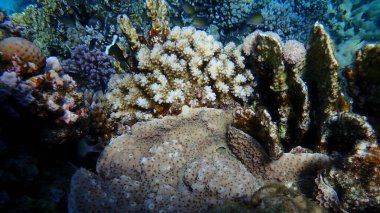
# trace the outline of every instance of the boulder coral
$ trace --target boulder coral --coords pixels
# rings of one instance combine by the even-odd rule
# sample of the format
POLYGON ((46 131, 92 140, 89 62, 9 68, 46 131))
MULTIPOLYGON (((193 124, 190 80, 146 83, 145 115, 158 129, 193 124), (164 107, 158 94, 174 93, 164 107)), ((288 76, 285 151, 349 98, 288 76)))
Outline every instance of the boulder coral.
POLYGON ((157 119, 147 122, 138 123, 133 126, 130 133, 114 139, 101 155, 97 165, 97 175, 84 169, 79 169, 74 175, 71 182, 71 192, 69 202, 69 212, 85 212, 93 210, 130 212, 153 211, 171 211, 192 212, 200 210, 206 210, 227 200, 247 200, 263 183, 256 178, 235 158, 227 152, 226 137, 227 126, 232 120, 232 113, 221 110, 200 108, 196 109, 184 108, 181 114, 175 117, 169 116, 162 119, 157 119))
POLYGON ((3 63, 9 67, 15 66, 17 71, 20 75, 27 74, 36 74, 44 67, 45 63, 45 58, 42 54, 41 50, 35 45, 31 42, 23 38, 17 37, 10 37, 0 41, 0 55, 2 63, 3 63))
MULTIPOLYGON (((71 181, 71 191, 69 201, 69 212, 86 212, 94 210, 107 211, 135 212, 148 211, 178 211, 183 212, 206 211, 229 202, 236 202, 250 204, 255 192, 267 182, 280 181, 298 183, 303 177, 299 175, 309 170, 316 171, 328 163, 328 157, 322 154, 306 153, 287 153, 278 161, 274 161, 268 171, 264 172, 265 166, 252 167, 256 172, 244 166, 230 151, 228 143, 250 145, 249 136, 230 136, 238 134, 229 126, 233 120, 233 112, 218 109, 202 108, 192 109, 185 106, 179 116, 167 116, 161 119, 155 119, 151 121, 136 123, 129 133, 113 139, 101 155, 98 161, 95 174, 83 168, 77 170, 71 181), (241 137, 245 143, 231 142, 227 141, 241 141, 241 137)), ((252 159, 252 163, 259 165, 265 165, 265 154, 246 156, 252 159)))

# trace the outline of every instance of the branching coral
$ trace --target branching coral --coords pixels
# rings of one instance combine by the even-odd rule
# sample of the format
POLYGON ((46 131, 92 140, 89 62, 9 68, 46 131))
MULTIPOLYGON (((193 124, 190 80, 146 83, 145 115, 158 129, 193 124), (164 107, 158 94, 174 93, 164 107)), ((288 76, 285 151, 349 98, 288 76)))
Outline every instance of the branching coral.
POLYGON ((113 103, 112 109, 119 112, 125 111, 127 116, 137 110, 149 113, 153 112, 159 115, 168 110, 177 110, 179 105, 202 106, 215 106, 230 105, 233 103, 246 103, 253 94, 254 81, 250 71, 245 68, 244 59, 241 53, 240 46, 230 43, 223 47, 221 43, 214 40, 212 36, 208 35, 203 31, 199 31, 192 27, 183 27, 185 28, 174 27, 167 36, 167 40, 163 43, 157 43, 151 48, 145 45, 141 46, 137 53, 136 57, 138 62, 138 70, 123 76, 116 76, 110 81, 108 97, 110 103, 113 103))
POLYGON ((111 57, 97 49, 90 50, 84 45, 80 45, 73 50, 71 58, 63 61, 62 64, 63 71, 67 73, 72 73, 74 77, 77 77, 78 82, 83 82, 83 86, 93 89, 101 89, 105 90, 107 84, 111 75, 116 73, 116 72, 111 63, 111 57))

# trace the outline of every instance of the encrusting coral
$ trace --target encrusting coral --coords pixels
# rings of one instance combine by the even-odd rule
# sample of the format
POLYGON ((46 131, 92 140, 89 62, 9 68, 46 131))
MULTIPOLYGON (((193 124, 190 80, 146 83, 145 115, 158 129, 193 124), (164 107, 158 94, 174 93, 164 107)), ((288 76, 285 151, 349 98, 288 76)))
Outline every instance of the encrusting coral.
MULTIPOLYGON (((227 132, 236 131, 228 127, 233 121, 232 111, 202 108, 194 109, 184 107, 181 114, 177 116, 169 116, 147 122, 136 123, 132 128, 130 133, 114 139, 101 155, 97 165, 97 175, 85 169, 79 169, 74 175, 71 182, 71 191, 69 203, 69 212, 84 212, 93 210, 138 211, 179 211, 183 212, 206 211, 230 201, 242 202, 249 204, 254 193, 267 181, 271 182, 275 180, 297 182, 305 177, 298 176, 303 172, 310 170, 316 171, 323 166, 328 158, 324 154, 303 153, 288 153, 279 161, 274 161, 270 169, 266 171, 266 167, 250 167, 258 171, 250 173, 242 163, 230 154, 227 141, 237 139, 233 137, 226 138, 227 132), (315 168, 309 167, 315 164, 315 168)), ((250 156, 254 162, 263 163, 261 156, 250 156)))
POLYGON ((233 127, 229 127, 228 132, 227 143, 231 149, 231 150, 237 157, 247 168, 251 173, 262 178, 267 181, 275 181, 286 182, 297 181, 301 176, 304 180, 308 175, 314 177, 314 173, 323 167, 327 167, 330 162, 328 155, 316 153, 311 153, 304 150, 295 148, 288 153, 282 154, 279 159, 272 161, 258 142, 253 138, 244 132, 233 127), (311 175, 307 173, 311 171, 311 175))
POLYGON ((223 150, 227 149, 226 142, 226 132, 228 123, 232 121, 232 114, 223 110, 209 109, 196 109, 184 108, 181 114, 175 117, 168 116, 164 118, 136 124, 131 128, 131 133, 119 137, 113 140, 100 157, 97 166, 98 176, 84 169, 78 170, 71 180, 71 193, 69 203, 69 212, 79 212, 93 210, 137 211, 176 211, 191 212, 197 210, 206 210, 212 206, 229 199, 236 200, 243 199, 247 200, 261 186, 261 182, 252 176, 238 160, 223 150))

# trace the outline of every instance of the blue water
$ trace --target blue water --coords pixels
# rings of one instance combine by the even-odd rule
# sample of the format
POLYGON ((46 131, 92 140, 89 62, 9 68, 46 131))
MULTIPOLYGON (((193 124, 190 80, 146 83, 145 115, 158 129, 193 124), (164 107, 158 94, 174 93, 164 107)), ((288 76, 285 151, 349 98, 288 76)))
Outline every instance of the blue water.
POLYGON ((22 11, 27 5, 32 4, 37 2, 37 0, 1 0, 0 3, 0 8, 5 9, 9 15, 15 12, 22 12, 22 11))

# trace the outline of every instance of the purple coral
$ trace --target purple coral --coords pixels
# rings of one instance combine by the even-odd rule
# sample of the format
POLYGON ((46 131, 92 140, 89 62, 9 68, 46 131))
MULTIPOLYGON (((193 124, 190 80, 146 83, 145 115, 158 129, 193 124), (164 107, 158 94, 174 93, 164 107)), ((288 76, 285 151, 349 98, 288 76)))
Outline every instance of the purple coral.
POLYGON ((115 69, 111 66, 111 57, 97 49, 90 50, 84 45, 79 45, 73 50, 71 58, 63 61, 62 63, 62 67, 65 72, 73 74, 73 77, 76 78, 79 83, 81 83, 87 87, 93 89, 101 89, 105 90, 106 86, 111 75, 115 73, 115 69))

